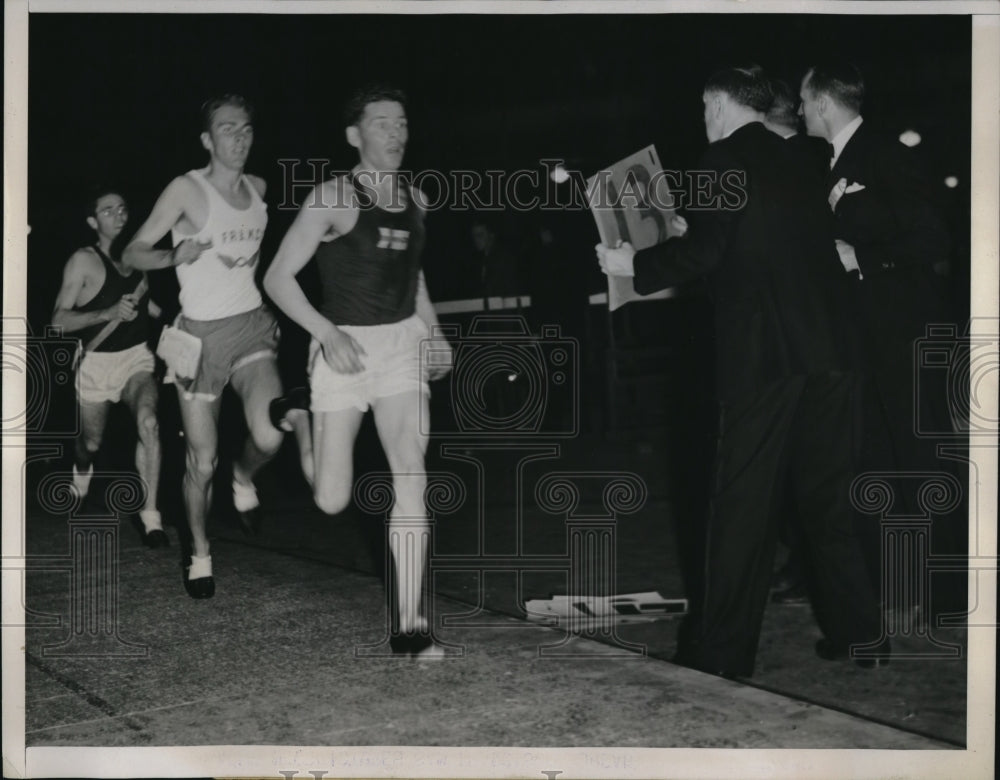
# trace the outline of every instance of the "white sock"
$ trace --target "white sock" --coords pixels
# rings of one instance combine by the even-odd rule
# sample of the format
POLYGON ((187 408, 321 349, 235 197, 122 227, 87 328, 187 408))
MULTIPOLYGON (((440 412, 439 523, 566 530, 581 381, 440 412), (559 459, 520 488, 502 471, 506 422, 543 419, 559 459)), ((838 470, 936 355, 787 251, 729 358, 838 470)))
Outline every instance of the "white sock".
POLYGON ((73 464, 72 472, 73 476, 73 486, 75 490, 80 497, 86 496, 88 492, 91 479, 93 475, 93 465, 90 466, 85 474, 81 474, 78 470, 76 464, 73 464))
POLYGON ((259 506, 259 501, 256 489, 252 484, 248 486, 238 482, 234 478, 233 485, 233 496, 234 506, 237 511, 243 512, 251 510, 259 506))
POLYGON ((138 514, 147 534, 155 530, 162 530, 162 525, 160 512, 156 510, 141 510, 138 514))
POLYGON ((188 579, 191 580, 210 577, 212 576, 212 569, 211 556, 197 556, 191 555, 191 565, 188 572, 188 579))

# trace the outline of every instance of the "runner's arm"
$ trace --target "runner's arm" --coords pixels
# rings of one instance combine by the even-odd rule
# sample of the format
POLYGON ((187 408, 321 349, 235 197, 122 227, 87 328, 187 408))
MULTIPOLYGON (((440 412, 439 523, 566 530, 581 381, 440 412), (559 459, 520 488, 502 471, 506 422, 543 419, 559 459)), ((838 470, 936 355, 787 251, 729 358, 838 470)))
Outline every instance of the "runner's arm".
MULTIPOLYGON (((416 312, 427 328, 431 340, 426 350, 422 351, 422 359, 427 359, 428 379, 435 380, 440 379, 450 371, 453 363, 452 349, 446 337, 439 332, 439 321, 427 288, 423 270, 418 273, 418 279, 415 303, 416 312)), ((427 202, 422 192, 415 188, 411 192, 411 197, 416 197, 416 202, 422 217, 423 213, 422 204, 427 202)))
POLYGON ((153 248, 177 223, 185 215, 184 203, 190 190, 190 183, 184 175, 176 178, 169 184, 155 204, 150 215, 123 252, 123 264, 141 270, 154 270, 172 267, 182 263, 193 261, 209 244, 201 244, 187 239, 170 250, 153 248))
POLYGON ((276 254, 263 279, 264 289, 278 307, 291 319, 317 338, 330 327, 331 322, 312 306, 295 277, 313 256, 322 239, 332 228, 336 229, 336 211, 324 203, 323 196, 324 184, 319 184, 313 191, 301 208, 295 220, 284 236, 276 254))
MULTIPOLYGON (((284 237, 275 258, 264 277, 264 288, 281 310, 303 328, 320 344, 324 359, 331 369, 339 373, 356 373, 365 369, 360 356, 365 354, 363 348, 351 335, 340 329, 311 305, 296 279, 296 275, 312 257, 323 238, 332 232, 334 236, 343 235, 350 229, 347 224, 356 217, 356 212, 324 201, 326 186, 321 184, 314 189, 312 195, 302 207, 293 224, 284 237)), ((343 186, 332 181, 331 187, 343 186)))
POLYGON ((119 307, 118 303, 105 309, 95 311, 81 312, 73 310, 84 284, 86 267, 89 259, 83 249, 75 253, 67 262, 64 269, 62 284, 56 299, 52 319, 52 325, 62 328, 64 333, 72 333, 96 324, 105 323, 114 319, 119 307))
POLYGON ((417 314, 427 327, 430 340, 426 347, 421 351, 421 359, 426 361, 429 380, 435 380, 442 378, 451 370, 454 360, 450 344, 445 336, 439 332, 438 321, 436 312, 430 300, 422 269, 419 273, 415 305, 417 314))
POLYGON ((417 314, 427 327, 429 332, 433 333, 438 324, 438 318, 427 289, 423 271, 421 270, 418 277, 418 284, 416 294, 415 306, 417 314))
MULTIPOLYGON (((429 296, 422 268, 419 272, 415 304, 416 313, 428 328, 429 333, 434 334, 435 328, 439 325, 437 315, 429 296)), ((418 209, 419 214, 422 221, 425 212, 424 205, 428 200, 419 188, 410 189, 410 195, 418 209)))

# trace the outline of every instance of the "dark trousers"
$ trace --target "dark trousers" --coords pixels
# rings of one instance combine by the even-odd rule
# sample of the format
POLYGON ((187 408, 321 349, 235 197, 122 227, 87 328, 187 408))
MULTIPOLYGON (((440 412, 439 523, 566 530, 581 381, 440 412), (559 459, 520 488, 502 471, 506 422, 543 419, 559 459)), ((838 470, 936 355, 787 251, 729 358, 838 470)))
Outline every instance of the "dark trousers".
POLYGON ((706 669, 746 676, 752 675, 773 565, 782 507, 788 489, 792 492, 816 588, 816 616, 825 635, 839 645, 873 642, 881 636, 881 616, 855 532, 849 492, 852 477, 851 376, 846 375, 794 376, 777 381, 755 395, 721 407, 712 501, 709 513, 703 614, 693 652, 694 663, 706 669))
MULTIPOLYGON (((859 384, 859 407, 861 430, 858 454, 858 472, 876 472, 886 476, 894 497, 887 514, 921 517, 929 514, 919 497, 924 480, 938 473, 953 476, 964 495, 955 510, 932 514, 930 552, 935 555, 965 555, 968 548, 968 506, 964 494, 969 472, 960 461, 938 455, 939 438, 918 435, 917 420, 926 431, 950 430, 949 390, 942 372, 921 371, 915 346, 926 334, 927 324, 948 323, 947 313, 927 276, 914 272, 854 280, 854 319, 859 327, 856 355, 861 377, 859 384)), ((962 611, 967 603, 964 575, 937 573, 932 579, 931 605, 920 604, 928 613, 962 611)), ((858 521, 866 538, 867 557, 876 581, 881 580, 884 563, 879 518, 861 516, 858 521)), ((900 570, 903 581, 894 583, 895 588, 913 588, 918 560, 900 570)))

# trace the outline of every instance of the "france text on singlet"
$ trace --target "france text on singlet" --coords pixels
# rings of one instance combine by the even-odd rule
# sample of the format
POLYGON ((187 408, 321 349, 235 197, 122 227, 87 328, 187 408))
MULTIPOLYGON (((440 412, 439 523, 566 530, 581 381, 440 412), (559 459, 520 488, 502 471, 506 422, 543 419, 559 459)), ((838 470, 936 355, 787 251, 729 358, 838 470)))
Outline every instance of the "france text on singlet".
POLYGON ((205 226, 195 235, 185 235, 173 229, 171 233, 174 247, 186 238, 213 243, 193 263, 176 266, 180 289, 179 298, 183 315, 192 320, 214 320, 232 316, 256 309, 263 304, 255 279, 261 242, 267 222, 267 208, 256 189, 245 176, 241 176, 241 184, 250 195, 251 203, 245 210, 237 209, 228 204, 206 178, 204 170, 194 170, 188 173, 202 188, 207 198, 208 208, 205 226))
MULTIPOLYGON (((143 272, 134 270, 128 275, 122 275, 103 251, 96 244, 93 248, 100 258, 105 270, 105 280, 97 294, 85 304, 74 307, 74 311, 85 312, 100 311, 116 304, 124 295, 133 293, 143 278, 143 272)), ((137 316, 132 321, 123 321, 92 351, 109 352, 116 352, 128 349, 146 341, 149 333, 149 316, 148 311, 149 293, 148 289, 136 303, 137 316)), ((99 322, 81 330, 75 334, 81 341, 85 345, 104 329, 106 322, 99 322)))
POLYGON ((358 220, 349 232, 319 246, 315 254, 322 290, 321 313, 336 325, 370 326, 398 322, 414 314, 421 255, 425 235, 422 216, 410 193, 405 209, 394 213, 377 207, 356 180, 351 180, 357 194, 358 220))

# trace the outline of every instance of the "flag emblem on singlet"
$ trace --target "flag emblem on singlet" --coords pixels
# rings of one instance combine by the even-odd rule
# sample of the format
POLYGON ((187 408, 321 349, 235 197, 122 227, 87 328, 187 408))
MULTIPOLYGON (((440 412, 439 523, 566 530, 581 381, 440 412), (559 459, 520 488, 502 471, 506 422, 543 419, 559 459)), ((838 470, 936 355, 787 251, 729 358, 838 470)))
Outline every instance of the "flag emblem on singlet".
POLYGON ((410 233, 408 230, 401 230, 378 227, 380 238, 376 247, 381 249, 406 250, 408 246, 408 242, 410 233))

